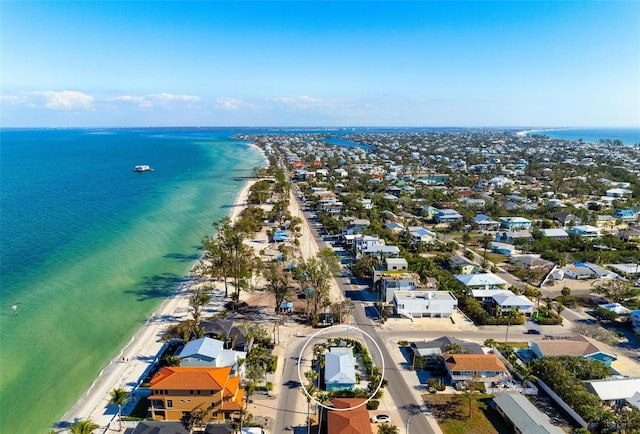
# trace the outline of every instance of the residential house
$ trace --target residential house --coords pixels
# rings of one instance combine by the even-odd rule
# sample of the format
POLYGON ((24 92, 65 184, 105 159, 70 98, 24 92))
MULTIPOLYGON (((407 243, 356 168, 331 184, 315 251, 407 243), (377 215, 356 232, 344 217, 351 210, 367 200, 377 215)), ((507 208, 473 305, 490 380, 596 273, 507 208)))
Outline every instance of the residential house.
POLYGON ((326 420, 327 433, 336 434, 373 434, 369 418, 369 414, 364 403, 364 398, 333 398, 332 405, 335 410, 331 410, 327 412, 327 422, 326 420))
POLYGON ((324 379, 326 387, 326 391, 330 392, 344 390, 354 390, 356 382, 355 361, 352 347, 331 347, 328 353, 325 353, 325 362, 324 379))
POLYGON ((587 391, 598 396, 603 401, 605 405, 615 408, 620 408, 630 404, 640 410, 640 378, 615 378, 584 381, 587 391))
POLYGON ((571 265, 567 266, 564 270, 564 275, 569 278, 579 280, 595 278, 596 276, 594 272, 590 268, 585 266, 582 264, 571 265))
POLYGON ((190 434, 190 430, 188 428, 183 422, 175 421, 139 421, 131 434, 190 434))
POLYGON ((445 367, 451 379, 452 383, 458 383, 472 381, 485 384, 485 387, 491 387, 491 383, 501 382, 510 378, 509 372, 501 360, 494 354, 449 354, 445 356, 445 367))
POLYGON ((434 218, 437 223, 453 223, 461 221, 463 217, 457 211, 450 209, 441 209, 435 214, 434 218))
POLYGON ((411 290, 407 291, 397 290, 393 294, 393 298, 394 310, 396 314, 406 316, 412 319, 425 317, 432 318, 450 318, 457 307, 458 300, 450 291, 431 291, 411 290))
POLYGON ((570 356, 583 357, 603 362, 606 366, 610 366, 612 361, 618 360, 616 355, 611 353, 604 345, 594 339, 579 335, 570 337, 547 340, 530 341, 529 347, 534 357, 539 358, 549 356, 570 356))
POLYGON ((474 219, 475 224, 477 225, 479 230, 486 231, 494 231, 499 229, 501 225, 500 222, 494 220, 490 217, 486 215, 482 214, 478 214, 474 219))
POLYGON ((606 194, 607 197, 618 198, 628 198, 632 197, 633 191, 628 189, 620 188, 612 188, 607 190, 605 194, 606 194))
POLYGON ((408 261, 404 258, 385 258, 382 266, 378 266, 373 268, 373 274, 372 272, 373 280, 373 284, 379 281, 385 272, 391 272, 404 271, 408 270, 408 261))
POLYGON ((548 416, 543 413, 527 399, 527 397, 519 393, 498 393, 493 397, 493 402, 498 412, 511 426, 512 432, 520 434, 563 434, 565 431, 559 427, 552 424, 548 416))
POLYGON ((410 347, 416 356, 425 357, 429 357, 434 359, 432 365, 437 365, 439 357, 445 354, 449 347, 454 344, 460 346, 463 350, 465 354, 485 354, 481 344, 464 341, 454 337, 443 336, 434 340, 428 341, 415 341, 410 343, 410 347))
POLYGON ((381 284, 381 289, 385 302, 388 303, 392 302, 395 291, 415 291, 419 286, 419 275, 416 273, 405 271, 392 271, 382 273, 380 280, 381 284))
POLYGON ((391 232, 400 233, 405 231, 405 226, 397 222, 393 221, 389 221, 385 223, 385 228, 391 232))
POLYGON ((422 244, 429 244, 437 240, 437 234, 422 227, 416 226, 411 226, 406 228, 409 233, 411 243, 413 247, 422 244))
POLYGON ((362 206, 365 210, 369 210, 373 208, 373 203, 372 199, 366 198, 364 198, 359 200, 362 206))
POLYGON ((471 295, 482 304, 483 308, 489 312, 494 313, 499 309, 503 314, 512 309, 530 316, 534 310, 534 303, 530 301, 527 297, 520 295, 515 295, 512 291, 504 289, 475 289, 471 291, 471 295))
POLYGON ((498 242, 510 244, 514 244, 521 243, 529 241, 533 239, 532 233, 526 229, 521 230, 507 231, 497 232, 495 236, 495 241, 498 242))
POLYGON ((188 342, 179 354, 180 361, 180 366, 189 367, 232 367, 231 375, 235 375, 244 376, 244 365, 239 362, 247 358, 247 353, 245 352, 224 349, 224 342, 222 341, 205 337, 188 342))
POLYGON ((638 215, 639 215, 638 211, 637 211, 633 209, 615 209, 612 215, 613 218, 616 219, 624 221, 634 221, 638 219, 638 215))
POLYGON ((560 223, 564 227, 573 226, 582 224, 582 220, 573 213, 561 212, 554 215, 554 219, 560 223))
POLYGON ((232 320, 222 319, 218 319, 211 321, 202 321, 199 326, 204 329, 204 336, 212 338, 225 339, 230 333, 234 323, 232 320))
POLYGON ((505 289, 508 285, 506 281, 491 273, 479 273, 477 274, 461 274, 455 275, 455 278, 462 283, 467 291, 475 289, 505 289))
POLYGON ((512 255, 510 258, 510 262, 531 270, 537 269, 541 269, 550 268, 554 266, 553 262, 541 258, 541 255, 537 254, 520 254, 518 255, 512 255))
POLYGON ((381 245, 369 245, 364 247, 361 252, 362 256, 370 256, 387 257, 396 256, 400 254, 400 250, 397 246, 381 245))
POLYGON ((626 242, 630 242, 639 243, 640 241, 640 228, 636 227, 632 228, 628 227, 618 233, 620 239, 626 242))
POLYGON ((242 410, 244 389, 240 388, 240 377, 231 376, 231 367, 214 368, 196 367, 164 367, 154 375, 150 383, 149 389, 151 393, 148 397, 150 404, 151 420, 182 420, 189 417, 191 412, 202 409, 206 410, 205 421, 214 420, 223 421, 237 414, 242 410))
POLYGON ((557 240, 568 240, 569 238, 569 234, 563 229, 557 228, 553 228, 551 229, 541 229, 541 233, 542 232, 544 236, 557 240))
POLYGON ((461 255, 452 255, 449 259, 449 266, 452 272, 460 274, 470 274, 477 273, 480 269, 480 265, 461 255))
POLYGON ((568 229, 568 234, 575 234, 582 237, 592 239, 598 238, 601 236, 600 229, 596 227, 589 225, 582 225, 576 226, 568 229))
POLYGON ((463 200, 463 201, 467 207, 476 208, 484 208, 486 204, 486 203, 485 199, 477 198, 468 198, 463 200))
POLYGON ((627 278, 636 278, 640 277, 640 263, 621 263, 617 264, 613 264, 607 265, 611 268, 617 271, 621 275, 627 278))
POLYGON ((508 230, 530 229, 532 225, 532 221, 522 217, 501 217, 500 219, 501 227, 508 230))
POLYGON ((421 214, 427 218, 427 219, 431 219, 435 217, 435 216, 440 210, 434 207, 429 205, 427 207, 426 205, 421 207, 421 214))
POLYGON ((512 255, 515 252, 516 248, 514 244, 504 243, 495 241, 491 243, 490 250, 492 253, 496 253, 508 256, 512 255))

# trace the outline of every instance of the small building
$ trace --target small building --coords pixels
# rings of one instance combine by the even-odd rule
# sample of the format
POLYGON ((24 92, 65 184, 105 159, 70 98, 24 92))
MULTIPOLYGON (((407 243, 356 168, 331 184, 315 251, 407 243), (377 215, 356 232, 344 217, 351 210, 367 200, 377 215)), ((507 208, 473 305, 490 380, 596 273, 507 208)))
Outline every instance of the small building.
POLYGON ((517 393, 499 393, 494 396, 493 401, 497 410, 512 427, 514 433, 525 434, 562 434, 565 432, 561 428, 552 424, 548 416, 539 411, 524 395, 517 393))
POLYGON ((502 254, 503 255, 510 256, 515 252, 516 248, 514 244, 505 243, 494 241, 491 244, 490 249, 492 253, 502 254))
POLYGON ((587 267, 582 264, 578 264, 571 266, 567 266, 565 269, 565 277, 578 280, 590 279, 595 277, 595 273, 591 269, 587 267))
POLYGON ((635 310, 630 312, 630 319, 631 320, 634 333, 640 333, 640 310, 635 310))
POLYGON ((324 378, 327 391, 354 390, 356 382, 355 359, 352 347, 331 347, 328 353, 325 353, 325 373, 324 378))
POLYGON ((573 213, 561 212, 554 215, 554 219, 560 223, 565 227, 576 225, 582 225, 582 220, 573 213))
POLYGON ((487 231, 494 231, 499 229, 501 225, 500 222, 494 220, 490 217, 486 215, 482 214, 478 214, 474 219, 475 224, 477 225, 480 230, 487 231))
POLYGON ((640 263, 621 263, 617 264, 613 264, 607 265, 623 276, 629 278, 636 278, 640 277, 640 263))
POLYGON ((285 230, 277 230, 273 235, 273 241, 276 242, 281 242, 288 241, 288 236, 285 230))

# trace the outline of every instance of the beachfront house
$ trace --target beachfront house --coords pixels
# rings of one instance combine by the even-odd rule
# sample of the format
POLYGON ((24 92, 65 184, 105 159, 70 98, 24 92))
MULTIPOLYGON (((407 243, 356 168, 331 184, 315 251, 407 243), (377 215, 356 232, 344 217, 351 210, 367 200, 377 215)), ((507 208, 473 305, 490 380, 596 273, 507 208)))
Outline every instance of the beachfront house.
POLYGON ((219 340, 204 337, 187 343, 179 354, 180 362, 180 366, 203 367, 232 367, 231 375, 237 375, 243 378, 244 374, 245 364, 241 363, 247 356, 247 352, 224 349, 224 342, 219 340))
POLYGON ((231 367, 217 368, 191 367, 164 367, 154 375, 149 386, 150 394, 147 399, 150 403, 151 420, 178 420, 189 419, 191 413, 200 410, 206 410, 205 421, 223 421, 238 416, 243 406, 244 389, 240 388, 240 377, 231 376, 231 367))

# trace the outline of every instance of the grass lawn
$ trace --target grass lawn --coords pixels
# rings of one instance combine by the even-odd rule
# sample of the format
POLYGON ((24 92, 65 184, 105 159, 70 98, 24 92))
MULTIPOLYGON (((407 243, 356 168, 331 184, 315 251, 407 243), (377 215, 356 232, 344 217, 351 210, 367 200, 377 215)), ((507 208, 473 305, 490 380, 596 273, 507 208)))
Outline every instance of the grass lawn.
POLYGON ((444 434, 494 434, 498 433, 509 432, 508 427, 502 423, 501 418, 496 416, 497 412, 490 409, 488 405, 489 395, 475 394, 472 404, 472 415, 469 419, 469 403, 467 394, 424 394, 423 398, 425 402, 431 409, 438 422, 438 423, 444 434), (488 408, 486 409, 480 408, 480 406, 488 408))

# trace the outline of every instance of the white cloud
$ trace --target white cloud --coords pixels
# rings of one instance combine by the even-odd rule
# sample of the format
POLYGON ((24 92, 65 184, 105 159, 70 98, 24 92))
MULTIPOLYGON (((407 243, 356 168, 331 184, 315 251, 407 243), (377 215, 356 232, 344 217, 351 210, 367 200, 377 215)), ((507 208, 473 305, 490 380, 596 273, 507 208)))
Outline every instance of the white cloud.
POLYGON ((92 110, 93 108, 94 97, 79 91, 74 91, 67 90, 63 91, 39 91, 27 92, 26 95, 30 95, 36 97, 43 98, 45 107, 56 110, 68 110, 79 109, 92 110))
POLYGON ((179 95, 167 93, 161 93, 159 94, 154 94, 142 96, 124 95, 110 99, 111 102, 120 102, 136 104, 138 107, 148 109, 159 105, 163 106, 167 106, 175 102, 185 102, 187 103, 200 101, 200 97, 191 95, 179 95))
POLYGON ((297 97, 275 97, 270 99, 270 101, 300 110, 322 109, 333 108, 337 105, 337 102, 333 100, 318 98, 307 96, 301 96, 297 97))
POLYGON ((238 110, 244 107, 253 107, 254 105, 245 101, 235 98, 221 97, 216 99, 216 107, 219 109, 233 111, 238 110))

